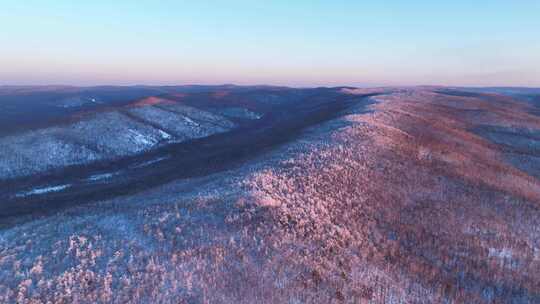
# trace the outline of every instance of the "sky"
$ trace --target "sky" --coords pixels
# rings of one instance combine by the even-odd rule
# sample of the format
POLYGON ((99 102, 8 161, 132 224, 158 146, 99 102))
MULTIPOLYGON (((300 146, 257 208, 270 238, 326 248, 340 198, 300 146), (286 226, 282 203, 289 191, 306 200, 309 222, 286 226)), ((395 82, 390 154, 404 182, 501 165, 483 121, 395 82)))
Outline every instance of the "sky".
POLYGON ((296 86, 332 86, 427 85, 484 86, 540 86, 540 0, 532 0, 374 1, 316 0, 216 1, 134 1, 0 0, 0 85, 132 85, 137 84, 158 85, 205 84, 262 84, 296 86))

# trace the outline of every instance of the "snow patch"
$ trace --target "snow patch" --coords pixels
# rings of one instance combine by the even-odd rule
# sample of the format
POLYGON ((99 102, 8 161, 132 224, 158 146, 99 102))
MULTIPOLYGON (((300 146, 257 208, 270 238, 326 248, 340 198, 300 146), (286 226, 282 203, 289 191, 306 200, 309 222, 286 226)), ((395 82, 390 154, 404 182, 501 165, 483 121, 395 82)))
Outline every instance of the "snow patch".
POLYGON ((167 139, 167 140, 172 138, 172 136, 166 132, 162 130, 159 130, 159 133, 163 139, 167 139))
POLYGON ((154 138, 151 138, 144 135, 132 129, 128 129, 128 130, 131 135, 131 137, 137 144, 147 146, 152 146, 156 144, 157 143, 154 138))
POLYGON ((91 181, 98 181, 100 180, 112 178, 114 176, 118 174, 119 173, 106 173, 102 174, 99 174, 93 175, 87 178, 86 180, 91 181))
POLYGON ((197 126, 198 126, 200 125, 188 117, 186 116, 182 117, 184 118, 184 120, 190 124, 197 126))
POLYGON ((21 192, 15 195, 17 197, 25 197, 33 195, 39 195, 54 192, 58 192, 66 189, 71 187, 73 185, 69 184, 64 184, 66 185, 60 185, 47 187, 41 188, 36 188, 32 190, 24 192, 21 192))
POLYGON ((164 156, 166 157, 161 157, 148 161, 138 164, 132 167, 133 168, 139 168, 144 167, 160 162, 169 158, 171 158, 168 156, 164 156))

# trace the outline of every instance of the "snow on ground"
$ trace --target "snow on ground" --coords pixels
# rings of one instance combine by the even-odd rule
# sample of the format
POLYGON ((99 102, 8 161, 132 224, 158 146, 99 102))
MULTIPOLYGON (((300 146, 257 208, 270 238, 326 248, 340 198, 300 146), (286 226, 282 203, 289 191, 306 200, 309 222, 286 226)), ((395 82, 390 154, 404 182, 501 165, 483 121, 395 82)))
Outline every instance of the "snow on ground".
POLYGON ((190 139, 206 137, 211 135, 228 131, 235 126, 224 117, 216 115, 197 109, 181 105, 168 103, 163 103, 159 107, 153 106, 146 106, 136 107, 129 110, 131 114, 157 125, 165 131, 174 135, 174 142, 182 142, 190 139))
POLYGON ((41 188, 36 188, 25 192, 21 192, 15 195, 18 197, 25 197, 33 195, 39 195, 54 192, 58 192, 69 188, 73 185, 69 184, 64 184, 66 185, 49 186, 41 188))
POLYGON ((172 138, 172 136, 166 132, 162 130, 159 130, 159 132, 162 138, 167 140, 172 138))
POLYGON ((92 175, 86 179, 89 181, 100 181, 112 178, 113 177, 120 174, 120 172, 115 172, 113 173, 105 173, 92 175))
POLYGON ((204 111, 188 106, 180 104, 168 104, 166 105, 160 105, 161 108, 169 110, 182 115, 192 121, 200 125, 207 125, 208 127, 212 126, 215 131, 213 132, 222 132, 234 128, 235 124, 222 116, 210 113, 211 112, 204 111))
POLYGON ((143 135, 137 131, 132 129, 128 129, 128 135, 133 141, 137 146, 143 146, 142 150, 146 149, 143 147, 151 147, 157 144, 159 142, 155 138, 143 135))
POLYGON ((109 112, 97 115, 89 119, 78 122, 65 131, 74 137, 78 138, 84 143, 88 144, 107 156, 119 157, 133 155, 150 149, 156 146, 161 140, 161 136, 158 130, 153 127, 134 120, 118 112, 109 112))
POLYGON ((0 175, 0 179, 15 178, 38 173, 71 165, 86 163, 100 159, 103 156, 98 152, 94 151, 83 145, 78 144, 64 137, 63 129, 57 128, 46 129, 31 131, 24 134, 0 138, 0 175))
POLYGON ((235 107, 232 107, 223 109, 217 108, 215 111, 225 116, 231 117, 234 118, 255 119, 259 119, 263 116, 260 114, 256 113, 244 108, 235 107))
POLYGON ((0 138, 0 180, 23 177, 73 165, 84 165, 97 161, 115 159, 142 153, 171 142, 181 142, 195 138, 201 138, 229 130, 235 126, 225 118, 192 108, 179 106, 174 109, 182 109, 182 114, 164 110, 150 106, 129 109, 130 113, 143 119, 139 121, 117 111, 97 113, 69 125, 33 130, 20 134, 0 138), (186 115, 190 115, 206 120, 202 121, 192 119, 186 115))
MULTIPOLYGON (((366 114, 361 106, 351 109, 348 115, 308 129, 296 140, 278 147, 234 169, 199 178, 172 182, 143 192, 75 208, 0 231, 0 302, 101 303, 540 303, 540 261, 537 257, 540 237, 540 212, 537 205, 540 182, 506 163, 496 145, 470 131, 472 123, 460 112, 441 107, 437 100, 440 96, 432 92, 411 90, 377 98, 381 103, 371 106, 372 112, 366 114)), ((533 125, 517 116, 515 123, 533 125)))
POLYGON ((161 157, 147 161, 135 165, 131 168, 140 168, 152 165, 162 161, 170 158, 170 156, 163 156, 165 157, 161 157))

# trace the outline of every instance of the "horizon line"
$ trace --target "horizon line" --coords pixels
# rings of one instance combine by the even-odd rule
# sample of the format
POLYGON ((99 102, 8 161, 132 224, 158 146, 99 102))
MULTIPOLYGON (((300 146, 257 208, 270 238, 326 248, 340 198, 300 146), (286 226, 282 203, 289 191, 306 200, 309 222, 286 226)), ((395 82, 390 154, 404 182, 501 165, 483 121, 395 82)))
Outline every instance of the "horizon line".
POLYGON ((193 83, 189 83, 185 84, 105 84, 83 85, 59 84, 25 84, 21 85, 5 84, 0 84, 0 88, 74 88, 86 88, 109 87, 183 87, 204 87, 202 86, 211 87, 273 87, 306 89, 313 88, 391 88, 389 87, 398 88, 438 87, 455 88, 511 88, 534 89, 540 89, 540 86, 518 85, 451 85, 429 84, 406 85, 392 84, 371 85, 367 84, 363 85, 315 85, 311 86, 291 85, 265 84, 241 84, 229 83, 215 84, 193 83))

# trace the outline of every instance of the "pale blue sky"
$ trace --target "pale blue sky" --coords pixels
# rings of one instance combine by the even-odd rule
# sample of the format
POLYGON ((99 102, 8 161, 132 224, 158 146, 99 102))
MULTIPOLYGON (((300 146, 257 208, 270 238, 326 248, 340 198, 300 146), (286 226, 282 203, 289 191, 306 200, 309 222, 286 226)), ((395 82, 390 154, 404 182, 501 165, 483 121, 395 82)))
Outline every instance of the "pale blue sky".
POLYGON ((505 85, 540 86, 540 0, 492 1, 344 1, 298 0, 294 1, 25 1, 0 0, 0 84, 64 84, 85 85, 108 84, 215 84, 220 83, 289 85, 294 86, 335 85, 404 85, 427 84, 460 85, 505 85))

